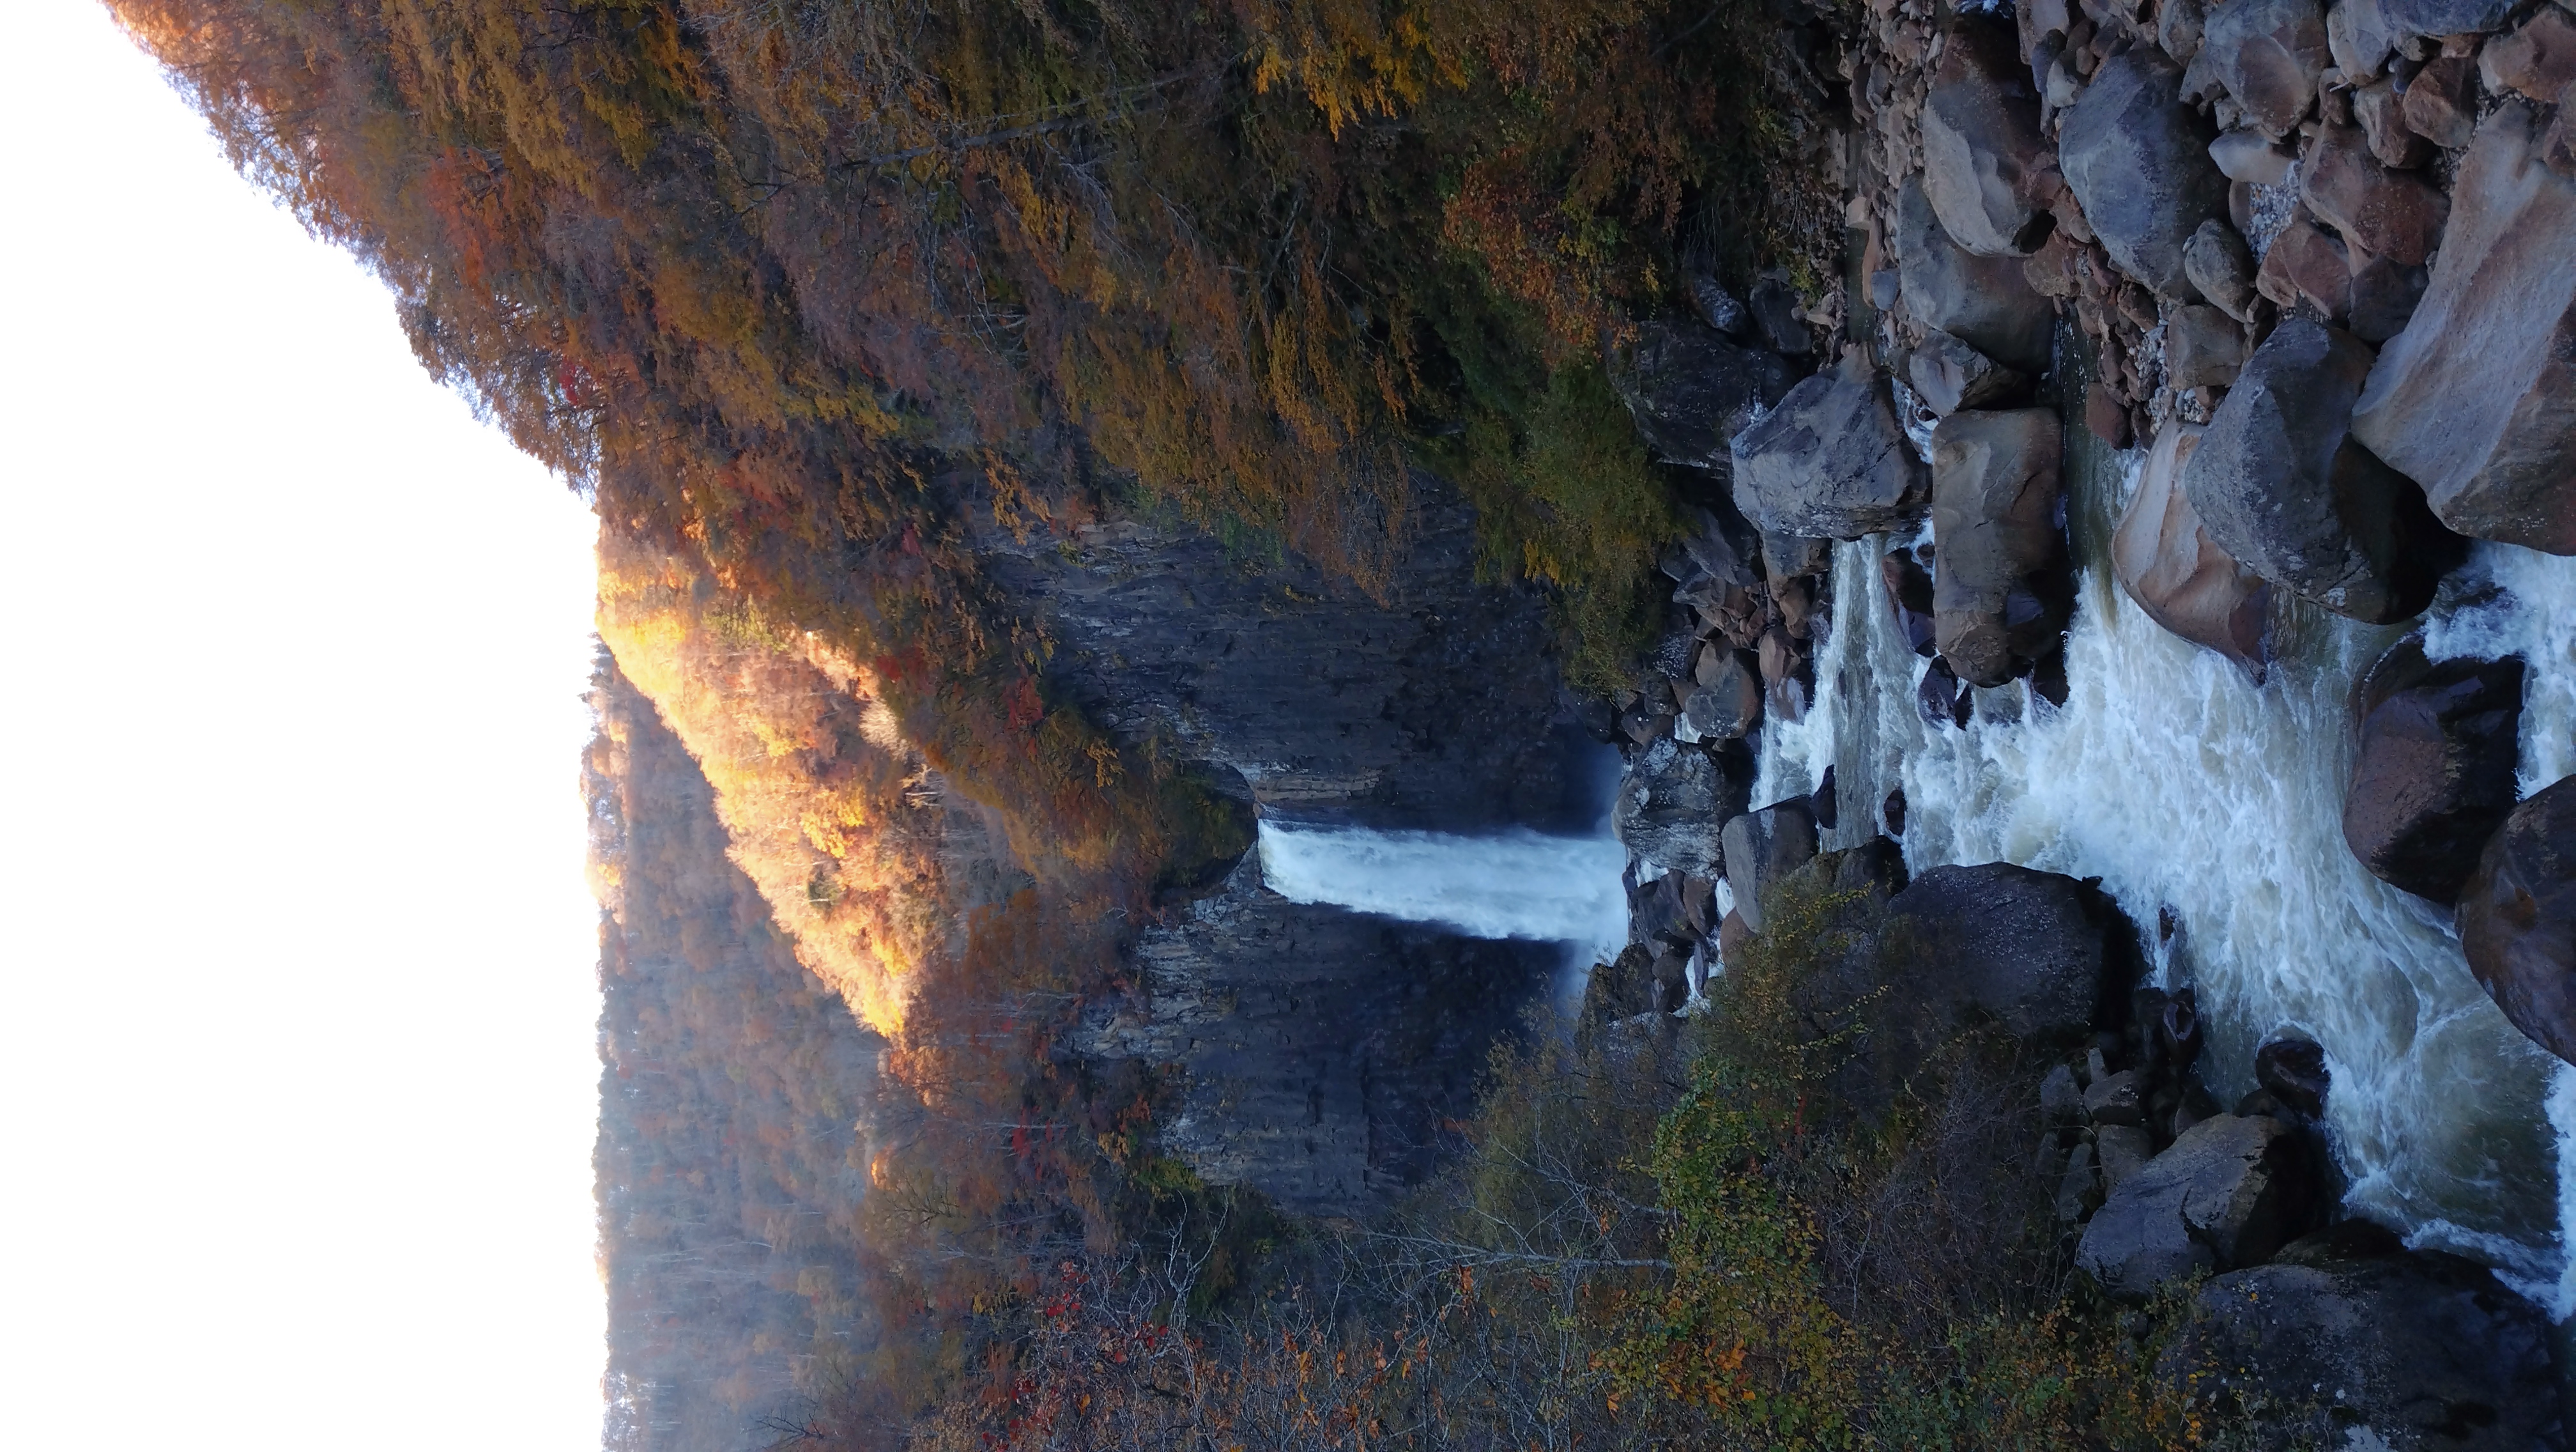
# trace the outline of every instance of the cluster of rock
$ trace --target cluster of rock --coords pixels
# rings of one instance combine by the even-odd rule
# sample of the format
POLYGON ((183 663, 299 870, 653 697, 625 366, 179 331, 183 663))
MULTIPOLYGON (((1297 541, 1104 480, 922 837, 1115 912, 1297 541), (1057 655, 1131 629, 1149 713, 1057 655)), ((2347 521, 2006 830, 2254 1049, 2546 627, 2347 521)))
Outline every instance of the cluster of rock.
POLYGON ((2193 1396, 2254 1411, 2281 1440, 2336 1438, 2334 1445, 2500 1449, 2565 1445, 2546 1316, 2479 1265, 2445 1254, 2409 1250, 2389 1231, 2364 1220, 2333 1220, 2332 1170, 2320 1127, 2330 1078, 2321 1049, 2304 1039, 2278 1039, 2257 1050, 2257 1088, 2229 1113, 2217 1112, 2193 1071, 2200 1043, 2190 996, 2140 992, 2125 1035, 2104 1034, 2081 1066, 2058 1065, 2042 1084, 2041 1168, 2057 1176, 2056 1215, 2077 1232, 2076 1263, 2113 1300, 2141 1304, 2167 1283, 2200 1275, 2193 1312, 2158 1364, 2163 1375, 2193 1396))
MULTIPOLYGON (((2576 554, 2576 124, 2576 15, 2560 0, 2031 0, 2004 16, 1875 0, 1847 66, 1865 163, 1852 220, 1864 229, 1875 349, 1936 415, 1930 493, 1934 544, 1891 553, 1884 565, 1891 608, 1919 651, 1938 654, 1919 691, 1927 721, 1966 721, 1965 691, 2041 663, 2064 615, 2050 434, 2019 410, 2062 310, 2092 355, 2083 422, 2111 445, 2148 448, 2110 547, 2114 577, 2157 623, 2263 677, 2275 601, 2286 595, 2370 624, 2419 615, 2475 538, 2576 554)), ((2526 1034, 2565 1057, 2576 1047, 2576 925, 2565 917, 2576 853, 2550 792, 2516 808, 2520 661, 2428 661, 2414 641, 2394 648, 2356 692, 2357 761, 2344 826, 2356 855, 2381 878, 2458 910, 2475 972, 2526 1034)), ((1912 516, 1899 462, 1867 472, 1887 432, 1847 397, 1842 439, 1787 468, 1764 446, 1769 419, 1738 437, 1736 490, 1749 515, 1879 529, 1912 516), (1763 485, 1747 499, 1747 453, 1761 455, 1763 485)), ((1853 397, 1877 384, 1855 351, 1833 387, 1853 397)), ((1779 413, 1825 387, 1820 377, 1791 390, 1779 413)))

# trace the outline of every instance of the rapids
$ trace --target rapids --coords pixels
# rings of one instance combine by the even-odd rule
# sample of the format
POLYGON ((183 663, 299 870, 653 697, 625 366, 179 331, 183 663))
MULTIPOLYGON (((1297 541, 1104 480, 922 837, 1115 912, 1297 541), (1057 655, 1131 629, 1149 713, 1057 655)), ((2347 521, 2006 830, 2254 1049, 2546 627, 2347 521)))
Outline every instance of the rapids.
MULTIPOLYGON (((2446 913, 2367 874, 2343 843, 2339 820, 2352 747, 2346 707, 2352 682, 2403 629, 2366 626, 2295 604, 2276 618, 2275 661, 2264 684, 2154 625, 2107 574, 2105 542, 2142 454, 2113 455, 2084 440, 2069 479, 2070 530, 2080 570, 2079 600, 2067 645, 2068 701, 2057 708, 2018 684, 1978 693, 1977 716, 1966 729, 1925 725, 1913 702, 1922 662, 1905 646, 1877 576, 1887 536, 1837 546, 1831 630, 1816 657, 1817 701, 1800 723, 1768 722, 1758 743, 1757 805, 1812 790, 1834 765, 1842 823, 1827 845, 1851 845, 1876 831, 1884 793, 1901 785, 1908 805, 1903 850, 1911 867, 2004 860, 2101 880, 2146 935, 2160 985, 2195 985, 2210 1041, 2201 1065, 2223 1102, 2249 1091, 2253 1049, 2276 1031, 2302 1031, 2324 1046, 2333 1077, 2328 1124, 2352 1208, 2405 1231, 2415 1246, 2451 1250, 2491 1263, 2562 1319, 2576 1308, 2566 1232, 2576 1221, 2576 1074, 2515 1031, 2471 977, 2446 913)), ((2424 625, 2435 657, 2523 655, 2528 668, 2520 776, 2526 793, 2576 770, 2576 562, 2488 542, 2449 583, 2424 625)))

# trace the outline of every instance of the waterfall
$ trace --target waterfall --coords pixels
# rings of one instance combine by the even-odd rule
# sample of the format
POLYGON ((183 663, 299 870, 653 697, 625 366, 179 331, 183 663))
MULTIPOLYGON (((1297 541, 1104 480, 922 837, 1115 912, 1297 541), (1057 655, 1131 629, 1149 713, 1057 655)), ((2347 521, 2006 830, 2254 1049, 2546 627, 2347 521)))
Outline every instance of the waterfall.
MULTIPOLYGON (((1882 793, 1901 784, 1909 807, 1903 846, 1911 867, 2004 860, 2101 880, 2146 934, 2161 984, 2196 987, 2211 1045, 2201 1064, 2223 1101, 2249 1090, 2253 1049, 2280 1030, 2304 1031, 2324 1046, 2334 1078, 2328 1125, 2353 1209, 2403 1230, 2416 1246, 2461 1252, 2492 1264, 2561 1317, 2576 1309, 2566 1227, 2576 1223, 2576 1071, 2541 1051, 2507 1023, 2469 973, 2446 913, 2368 875, 2344 844, 2339 823, 2351 749, 2347 704, 2352 682, 2403 629, 2367 627, 2295 604, 2286 612, 2269 681, 2258 687, 2225 660, 2162 631, 2096 566, 2084 571, 2067 649, 2068 702, 2055 708, 2018 683, 1979 695, 1978 717, 1966 729, 1926 726, 1913 701, 1923 662, 1904 645, 1878 581, 1886 537, 1840 545, 1833 566, 1833 628, 1816 656, 1818 699, 1803 722, 1765 725, 1756 804, 1810 790, 1832 763, 1844 805, 1837 846, 1874 833, 1882 793)), ((2526 793, 2576 770, 2576 561, 2482 543, 2425 624, 2434 657, 2522 655, 2528 667, 2520 776, 2526 793)), ((2101 532, 2134 478, 2134 454, 2070 478, 2080 554, 2089 517, 2101 532)))
POLYGON ((1591 955, 1585 964, 1615 956, 1627 941, 1627 903, 1621 883, 1625 851, 1606 831, 1590 837, 1550 836, 1523 828, 1482 835, 1283 823, 1264 818, 1258 826, 1258 856, 1265 886, 1294 902, 1332 904, 1393 918, 1437 924, 1468 936, 1569 942, 1591 955))

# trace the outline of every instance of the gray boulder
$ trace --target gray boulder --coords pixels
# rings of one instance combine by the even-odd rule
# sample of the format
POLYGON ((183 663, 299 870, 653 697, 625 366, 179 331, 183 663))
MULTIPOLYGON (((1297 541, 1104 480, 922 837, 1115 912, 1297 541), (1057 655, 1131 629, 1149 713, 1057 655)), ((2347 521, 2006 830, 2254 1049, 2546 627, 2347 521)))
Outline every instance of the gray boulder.
POLYGON ((2418 489, 2350 436, 2351 410, 2371 361, 2369 348, 2347 333, 2301 318, 2285 318, 2254 353, 2182 470, 2182 480, 2203 526, 2222 549, 2270 582, 2341 614, 2370 623, 2390 623, 2417 614, 2429 603, 2440 578, 2461 556, 2462 545, 2432 518, 2418 489))
POLYGON ((1957 1013, 1990 1018, 2017 1038, 2037 1042, 2072 1042, 2088 1036, 2105 1011, 2112 982, 2125 977, 2126 925, 2106 896, 2077 879, 2005 863, 1936 866, 1919 875, 1891 900, 1882 939, 1912 997, 1954 1005, 1957 1013))
POLYGON ((2327 13, 2326 25, 2328 45, 2335 64, 2350 82, 2377 75, 2400 38, 2386 16, 2381 0, 2338 0, 2327 13))
POLYGON ((2046 371, 2055 307, 2031 287, 2019 257, 1979 256, 1954 242, 1936 215, 1920 178, 1908 177, 1899 190, 1895 235, 1903 307, 1920 324, 1950 333, 2003 364, 2032 373, 2046 371))
POLYGON ((1614 834, 1632 853, 1669 869, 1699 876, 1714 876, 1723 864, 1720 827, 1749 801, 1751 778, 1749 763, 1724 760, 1707 750, 1661 738, 1640 750, 1623 775, 1612 815, 1614 834))
POLYGON ((2212 219, 2203 223, 2185 243, 2184 265, 2187 278, 2203 297, 2237 322, 2251 322, 2255 296, 2256 265, 2245 239, 2224 219, 2212 219))
POLYGON ((1928 503, 1929 474, 1899 426, 1886 378, 1855 357, 1790 389, 1777 408, 1736 436, 1732 446, 1734 500, 1739 510, 1767 534, 1812 538, 1852 539, 1920 520, 1928 503))
POLYGON ((2461 891, 2456 919, 2463 947, 2473 973, 2516 1027, 2547 1051, 2576 1064, 2576 776, 2557 781, 2520 804, 2486 846, 2474 873, 2461 891))
POLYGON ((2373 452, 2422 486, 2434 513, 2454 531, 2558 554, 2576 554, 2576 417, 2576 181, 2542 164, 2543 114, 2519 102, 2506 102, 2481 124, 2460 168, 2452 196, 2452 215, 2426 289, 2405 328, 2386 343, 2354 411, 2353 432, 2373 452))
POLYGON ((2268 668, 2269 587, 2263 579, 2226 552, 2203 528, 2179 475, 2202 437, 2203 428, 2172 420, 2159 433, 2111 540, 2111 563, 2114 576, 2131 599, 2165 630, 2229 658, 2259 683, 2268 668))
POLYGON ((2379 0, 2384 22, 2399 38, 2438 37, 2504 30, 2515 7, 2515 0, 2379 0))
POLYGON ((2174 388, 2226 387, 2236 382, 2246 354, 2244 334, 2227 314, 2215 307, 2194 304, 2171 309, 2167 315, 2165 346, 2167 383, 2174 388))
POLYGON ((1721 471, 1729 466, 1728 441, 1762 410, 1778 403, 1789 390, 1793 377, 1787 361, 1774 352, 1738 346, 1712 330, 1686 320, 1660 320, 1641 325, 1635 340, 1614 359, 1611 376, 1652 452, 1668 462, 1721 471))
POLYGON ((2276 1118, 2221 1115, 2195 1124, 2110 1195, 2084 1230, 2076 1261, 2114 1300, 2144 1302, 2161 1283, 2202 1270, 2223 1270, 2259 1263, 2303 1229, 2314 1210, 2316 1177, 2304 1137, 2276 1118))
POLYGON ((2316 98, 2319 77, 2332 60, 2325 14, 2318 0, 2234 0, 2216 7, 2208 14, 2195 69, 2206 65, 2257 127, 2276 140, 2294 132, 2316 98))
POLYGON ((2217 130, 2199 111, 2181 101, 2181 72, 2149 47, 2135 47, 2104 62, 2065 116, 2060 133, 2061 166, 2089 226, 2119 267, 2167 296, 2184 301, 2198 300, 2184 269, 2184 246, 2203 222, 2226 215, 2228 185, 2208 153, 2217 130))
POLYGON ((2342 816, 2343 834, 2356 857, 2377 877, 2405 890, 2448 906, 2479 863, 2480 853, 2514 807, 2525 668, 2521 659, 2428 661, 2419 637, 2408 637, 2386 651, 2357 686, 2353 703, 2359 738, 2342 816))
POLYGON ((1937 415, 1946 416, 1964 409, 1982 408, 2018 397, 2028 383, 2024 375, 1989 358, 1964 341, 1938 329, 1926 327, 1923 342, 1907 355, 1906 366, 1907 380, 1918 398, 1937 415))
POLYGON ((1696 672, 1695 687, 1684 700, 1677 734, 1685 727, 1700 740, 1730 740, 1743 737, 1760 719, 1763 687, 1756 671, 1746 665, 1741 653, 1720 641, 1704 646, 1696 672))
POLYGON ((1724 866, 1735 903, 1734 911, 1753 934, 1766 928, 1766 897, 1784 878, 1818 855, 1818 832, 1814 811, 1805 798, 1797 798, 1727 819, 1723 830, 1724 866))
POLYGON ((1959 15, 1953 20, 1919 117, 1925 192, 1950 238, 1969 251, 1989 257, 2027 254, 2046 233, 2045 208, 2038 195, 2055 169, 2039 128, 2039 98, 2010 26, 1981 16, 1959 15))
POLYGON ((2073 591, 2063 534, 2059 527, 2061 428, 2054 409, 1954 413, 1939 424, 1933 436, 1934 620, 1936 647, 1961 681, 1991 687, 2019 675, 2054 648, 2071 611, 2073 591))
POLYGON ((2263 1445, 2390 1449, 2394 1452, 2534 1452, 2566 1446, 2546 1315, 2498 1282, 2486 1268, 2453 1256, 2403 1250, 2386 1231, 2348 1222, 2284 1248, 2274 1263, 2215 1276, 2195 1294, 2195 1311, 2159 1359, 2159 1375, 2182 1393, 2246 1407, 2264 1432, 2263 1445))

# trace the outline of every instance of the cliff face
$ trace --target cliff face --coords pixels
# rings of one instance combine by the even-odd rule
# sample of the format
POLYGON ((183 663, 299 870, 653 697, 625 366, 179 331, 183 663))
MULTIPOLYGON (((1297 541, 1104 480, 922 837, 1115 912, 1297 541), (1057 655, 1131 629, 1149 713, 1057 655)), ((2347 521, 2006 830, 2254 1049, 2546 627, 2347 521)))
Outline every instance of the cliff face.
POLYGON ((1137 1058, 1187 1075, 1180 1110, 1163 1128, 1164 1145, 1213 1183, 1249 1184, 1295 1212, 1331 1215, 1360 1213, 1422 1177, 1436 1158, 1441 1122, 1470 1113, 1489 1046, 1522 1028, 1520 1014, 1542 995, 1566 951, 1560 944, 1466 940, 1429 927, 1286 900, 1260 886, 1258 860, 1247 857, 1220 892, 1192 903, 1176 922, 1144 931, 1133 950, 1142 992, 1124 1004, 1093 1014, 1076 1042, 1082 1052, 1104 1058, 1137 1058))
MULTIPOLYGON (((1412 555, 1383 602, 1294 560, 1247 562, 1199 529, 1127 519, 1086 527, 1068 544, 989 537, 988 569, 1044 615, 1059 644, 1050 680, 1127 735, 1168 734, 1190 755, 1237 771, 1262 812, 1461 832, 1517 824, 1580 831, 1599 814, 1587 772, 1563 725, 1543 598, 1475 583, 1471 510, 1426 480, 1412 555)), ((1356 1214, 1419 1177, 1431 1164, 1440 1121, 1468 1112, 1487 1050, 1543 992, 1566 950, 1556 944, 1466 940, 1437 929, 1287 901, 1261 887, 1257 861, 1247 856, 1221 888, 1140 935, 1133 951, 1139 994, 1086 1023, 1079 1051, 1185 1071, 1182 1109, 1165 1127, 1165 1144, 1213 1182, 1251 1184, 1295 1211, 1356 1214)))
POLYGON ((1049 677, 1104 722, 1132 736, 1164 730, 1191 755, 1239 770, 1262 808, 1321 812, 1382 826, 1584 826, 1593 810, 1551 724, 1560 703, 1543 600, 1534 592, 1475 583, 1472 509, 1433 481, 1421 480, 1416 543, 1383 603, 1296 560, 1247 562, 1212 535, 1191 526, 1116 519, 1081 529, 1071 542, 1017 540, 997 530, 978 542, 991 574, 1050 621, 1060 647, 1049 677))

